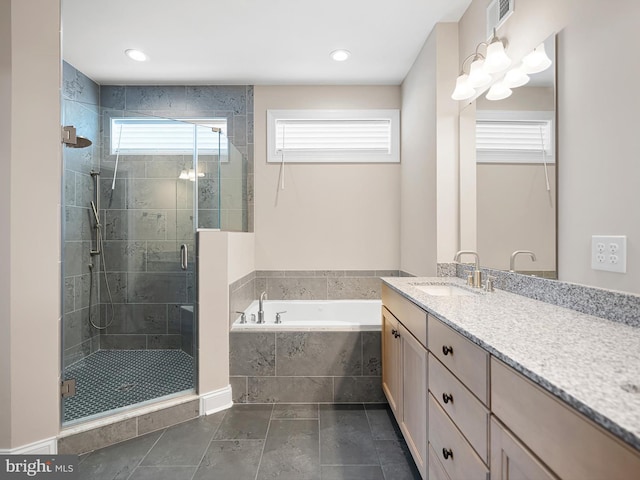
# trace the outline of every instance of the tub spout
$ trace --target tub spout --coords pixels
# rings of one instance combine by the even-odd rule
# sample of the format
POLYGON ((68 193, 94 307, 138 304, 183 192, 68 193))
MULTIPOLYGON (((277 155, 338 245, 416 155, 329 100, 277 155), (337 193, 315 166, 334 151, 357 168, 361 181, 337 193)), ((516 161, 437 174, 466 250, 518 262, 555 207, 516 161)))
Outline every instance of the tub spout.
POLYGON ((259 302, 258 319, 257 324, 261 324, 265 323, 264 318, 263 302, 267 299, 267 294, 265 290, 264 292, 262 292, 259 298, 259 302))

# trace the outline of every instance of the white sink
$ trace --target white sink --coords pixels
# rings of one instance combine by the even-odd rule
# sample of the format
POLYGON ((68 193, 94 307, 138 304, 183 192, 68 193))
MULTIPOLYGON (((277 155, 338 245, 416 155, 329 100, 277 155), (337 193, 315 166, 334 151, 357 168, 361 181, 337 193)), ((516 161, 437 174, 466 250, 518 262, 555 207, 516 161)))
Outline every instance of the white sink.
POLYGON ((438 296, 472 296, 476 295, 476 292, 460 287, 453 285, 439 285, 429 284, 425 285, 415 284, 414 287, 429 295, 438 296))

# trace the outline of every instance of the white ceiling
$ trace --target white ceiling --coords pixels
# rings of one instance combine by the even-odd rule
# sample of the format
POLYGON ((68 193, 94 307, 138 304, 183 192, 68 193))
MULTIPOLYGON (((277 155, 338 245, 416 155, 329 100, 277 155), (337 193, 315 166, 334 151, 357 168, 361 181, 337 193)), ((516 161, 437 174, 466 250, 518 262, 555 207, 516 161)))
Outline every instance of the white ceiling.
POLYGON ((63 58, 100 84, 401 84, 427 37, 437 22, 458 21, 471 0, 176 0, 63 0, 63 58), (141 63, 130 60, 122 53, 129 48, 141 49, 151 58, 141 63), (329 56, 329 52, 340 48, 350 50, 353 56, 346 62, 335 62, 329 56))

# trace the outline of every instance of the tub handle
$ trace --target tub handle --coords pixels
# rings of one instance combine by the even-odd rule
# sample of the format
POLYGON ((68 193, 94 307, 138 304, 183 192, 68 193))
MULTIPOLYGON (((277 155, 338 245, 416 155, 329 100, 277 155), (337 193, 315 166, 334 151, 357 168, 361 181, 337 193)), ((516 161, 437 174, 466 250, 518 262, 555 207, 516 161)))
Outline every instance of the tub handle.
POLYGON ((281 318, 281 314, 287 313, 287 311, 283 311, 279 312, 276 312, 275 322, 276 324, 280 324, 282 323, 281 318))
POLYGON ((254 313, 252 313, 250 319, 251 319, 251 323, 256 323, 256 314, 254 313))
POLYGON ((234 312, 241 315, 240 321, 240 324, 246 324, 246 313, 242 311, 238 311, 234 312))

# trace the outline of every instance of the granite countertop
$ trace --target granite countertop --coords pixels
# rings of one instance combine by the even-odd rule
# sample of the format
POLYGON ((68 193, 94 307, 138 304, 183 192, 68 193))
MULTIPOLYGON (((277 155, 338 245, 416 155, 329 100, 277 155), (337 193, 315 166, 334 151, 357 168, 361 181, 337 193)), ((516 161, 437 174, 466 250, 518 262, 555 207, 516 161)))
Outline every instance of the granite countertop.
POLYGON ((470 289, 462 279, 445 277, 388 277, 382 279, 388 286, 451 327, 549 392, 563 400, 627 443, 640 450, 640 329, 496 289, 491 293, 470 289), (425 293, 414 286, 422 284, 452 284, 477 292, 468 296, 436 296, 425 293))

